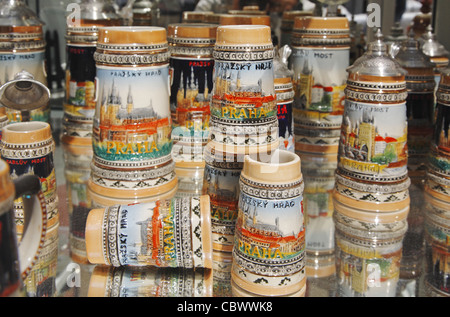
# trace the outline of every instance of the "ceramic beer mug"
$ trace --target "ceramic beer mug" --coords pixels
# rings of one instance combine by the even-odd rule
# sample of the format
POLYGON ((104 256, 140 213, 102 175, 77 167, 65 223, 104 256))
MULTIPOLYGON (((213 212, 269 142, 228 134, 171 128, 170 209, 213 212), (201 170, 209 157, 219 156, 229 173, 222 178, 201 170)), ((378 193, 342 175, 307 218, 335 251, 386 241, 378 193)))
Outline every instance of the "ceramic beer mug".
POLYGON ((344 107, 345 93, 347 75, 345 69, 349 66, 350 52, 350 36, 348 19, 339 17, 297 17, 294 21, 294 28, 292 34, 292 45, 293 51, 291 62, 294 73, 294 88, 295 92, 294 113, 294 120, 296 124, 297 150, 321 153, 337 153, 338 148, 339 132, 341 126, 344 107))
POLYGON ((90 263, 117 267, 124 266, 152 266, 164 268, 212 269, 212 250, 210 220, 210 204, 208 195, 200 197, 169 199, 153 202, 129 205, 117 205, 101 209, 91 210, 87 218, 85 235, 87 256, 90 263))
POLYGON ((97 49, 94 55, 97 68, 97 102, 93 125, 93 136, 92 141, 94 153, 91 178, 88 186, 94 193, 109 197, 126 199, 134 197, 145 198, 164 194, 176 190, 177 182, 172 157, 171 118, 170 109, 169 56, 166 29, 159 27, 105 27, 99 29, 97 49))
POLYGON ((407 164, 408 160, 407 134, 408 126, 406 100, 408 95, 405 78, 406 72, 388 53, 387 46, 383 40, 383 35, 378 30, 375 41, 369 44, 367 52, 348 69, 349 74, 347 84, 345 105, 340 139, 335 199, 349 206, 362 209, 376 211, 389 211, 402 209, 409 205, 410 200, 408 188, 411 182, 408 176, 407 164))
POLYGON ((293 116, 294 91, 293 84, 293 72, 288 67, 288 60, 292 51, 287 45, 279 49, 275 49, 274 66, 274 77, 275 75, 274 83, 277 100, 277 106, 278 110, 277 114, 279 126, 280 149, 287 150, 295 153, 294 121, 293 116))
MULTIPOLYGON (((45 122, 35 121, 29 122, 22 122, 10 124, 3 129, 3 134, 0 149, 1 147, 0 155, 2 159, 6 161, 10 168, 10 174, 12 179, 25 175, 34 175, 38 176, 41 182, 42 192, 46 204, 47 214, 47 227, 52 228, 59 225, 58 197, 57 193, 56 174, 54 163, 54 153, 56 145, 52 136, 51 128, 49 124, 45 122)), ((14 207, 16 215, 18 236, 20 237, 24 228, 23 223, 24 216, 23 212, 24 206, 22 199, 19 198, 14 201, 14 207)))
POLYGON ((261 25, 227 25, 218 27, 216 43, 214 51, 215 65, 215 82, 211 104, 211 140, 228 145, 239 146, 271 146, 278 141, 278 123, 276 97, 274 84, 273 47, 270 27, 261 25))
POLYGON ((213 50, 216 37, 217 25, 201 24, 185 24, 172 24, 168 26, 168 38, 170 55, 170 67, 172 74, 170 103, 172 119, 172 137, 174 144, 172 155, 177 167, 190 168, 199 168, 204 167, 203 150, 209 139, 210 105, 210 95, 213 89, 213 77, 214 67, 213 50))
POLYGON ((433 134, 433 128, 435 101, 435 82, 433 70, 434 65, 426 55, 420 50, 418 41, 414 40, 413 34, 410 34, 408 39, 403 42, 395 58, 407 73, 405 77, 408 94, 406 101, 408 121, 408 163, 409 177, 422 179, 425 174, 425 166, 433 134))
POLYGON ((80 3, 80 15, 79 24, 68 24, 66 32, 66 53, 65 92, 63 107, 64 114, 63 123, 63 139, 68 142, 77 142, 80 144, 91 144, 92 140, 92 125, 95 109, 95 86, 96 68, 94 55, 98 38, 98 28, 104 26, 117 26, 121 25, 121 19, 115 11, 114 7, 105 0, 82 0, 80 3))
POLYGON ((44 244, 44 239, 47 229, 47 219, 45 202, 41 192, 41 185, 38 177, 29 175, 17 179, 13 182, 10 177, 9 168, 8 164, 4 161, 0 159, 0 265, 0 297, 13 296, 20 296, 23 280, 27 277, 38 258, 38 256, 44 244), (24 197, 27 223, 25 232, 19 246, 16 237, 16 231, 15 218, 13 204, 14 199, 19 197, 24 197))
POLYGON ((266 163, 262 158, 253 159, 246 155, 240 181, 240 189, 239 212, 236 225, 233 255, 232 280, 240 288, 247 292, 260 295, 287 296, 301 291, 306 286, 305 261, 305 231, 303 211, 303 194, 304 186, 300 158, 294 153, 283 150, 276 150, 266 163))
POLYGON ((441 71, 441 77, 436 96, 437 102, 436 106, 434 130, 433 139, 431 143, 431 148, 428 165, 428 173, 434 174, 443 180, 448 180, 450 177, 450 143, 449 139, 450 105, 450 68, 447 68, 441 71))

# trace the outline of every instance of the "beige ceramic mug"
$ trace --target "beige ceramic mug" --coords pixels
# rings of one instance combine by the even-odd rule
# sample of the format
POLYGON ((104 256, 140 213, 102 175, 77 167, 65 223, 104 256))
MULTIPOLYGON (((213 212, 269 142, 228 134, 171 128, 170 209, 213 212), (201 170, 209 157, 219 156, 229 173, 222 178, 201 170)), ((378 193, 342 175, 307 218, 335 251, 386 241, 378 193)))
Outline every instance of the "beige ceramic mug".
MULTIPOLYGON (((9 166, 11 178, 13 180, 22 175, 36 175, 40 180, 42 193, 45 199, 48 219, 47 224, 48 228, 54 228, 59 225, 58 198, 57 194, 56 173, 54 165, 54 153, 56 145, 52 135, 52 131, 50 125, 45 122, 35 121, 10 124, 3 128, 3 133, 0 148, 1 157, 9 166)), ((14 200, 14 207, 16 215, 17 233, 20 236, 23 230, 22 219, 22 214, 23 204, 21 198, 14 200)))

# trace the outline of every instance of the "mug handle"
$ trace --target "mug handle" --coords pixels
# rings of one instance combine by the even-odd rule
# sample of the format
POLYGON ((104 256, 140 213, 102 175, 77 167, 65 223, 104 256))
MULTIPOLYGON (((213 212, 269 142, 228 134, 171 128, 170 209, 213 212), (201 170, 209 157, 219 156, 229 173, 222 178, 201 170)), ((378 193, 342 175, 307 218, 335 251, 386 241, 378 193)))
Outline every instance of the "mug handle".
POLYGON ((44 244, 44 240, 47 230, 47 210, 44 196, 41 190, 41 183, 39 177, 34 175, 25 175, 14 180, 15 192, 15 199, 21 198, 23 199, 24 223, 23 235, 19 247, 19 255, 20 271, 23 279, 26 278, 35 264, 42 249, 44 244))

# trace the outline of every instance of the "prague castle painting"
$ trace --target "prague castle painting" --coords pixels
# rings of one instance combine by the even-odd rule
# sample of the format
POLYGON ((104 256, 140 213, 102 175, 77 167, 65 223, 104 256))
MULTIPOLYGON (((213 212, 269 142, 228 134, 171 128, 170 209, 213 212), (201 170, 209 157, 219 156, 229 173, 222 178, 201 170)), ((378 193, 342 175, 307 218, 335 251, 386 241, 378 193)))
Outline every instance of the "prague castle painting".
POLYGON ((238 70, 232 68, 231 63, 225 63, 221 62, 216 67, 216 78, 212 100, 212 105, 211 112, 213 116, 226 119, 233 119, 241 121, 257 121, 261 119, 277 116, 276 97, 274 90, 273 79, 273 71, 271 74, 272 65, 260 66, 249 64, 244 67, 233 67, 236 68, 243 68, 238 70))
POLYGON ((158 89, 157 80, 136 80, 111 76, 107 76, 105 80, 100 79, 101 88, 99 92, 94 123, 94 149, 97 155, 107 160, 140 160, 151 159, 170 155, 172 147, 171 138, 171 124, 169 102, 159 88, 169 90, 166 84, 161 83, 158 89), (152 94, 152 90, 159 93, 152 94))
POLYGON ((256 259, 279 260, 288 260, 298 257, 304 249, 304 239, 305 229, 303 225, 303 213, 298 212, 299 209, 304 210, 300 201, 290 201, 292 206, 283 206, 283 210, 284 218, 274 217, 277 201, 263 201, 257 206, 267 203, 267 207, 256 207, 255 204, 258 199, 246 196, 240 199, 239 207, 241 211, 239 214, 236 225, 236 230, 239 234, 235 242, 238 249, 246 255, 256 259))
POLYGON ((173 72, 173 82, 171 88, 171 110, 174 129, 173 134, 181 133, 184 135, 184 128, 193 131, 208 131, 210 116, 210 94, 213 89, 213 71, 214 61, 210 60, 200 60, 196 61, 179 59, 171 59, 171 65, 173 72), (178 131, 176 127, 180 127, 183 131, 178 131))

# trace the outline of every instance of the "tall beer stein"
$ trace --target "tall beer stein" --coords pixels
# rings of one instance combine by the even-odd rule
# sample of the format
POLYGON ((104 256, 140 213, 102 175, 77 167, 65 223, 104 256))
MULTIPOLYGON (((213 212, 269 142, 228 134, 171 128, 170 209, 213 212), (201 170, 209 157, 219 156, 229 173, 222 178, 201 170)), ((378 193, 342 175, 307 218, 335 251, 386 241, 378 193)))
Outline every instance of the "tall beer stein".
POLYGON ((401 45, 395 58, 407 73, 405 78, 408 92, 408 96, 406 101, 408 121, 408 166, 410 177, 417 176, 424 174, 424 167, 429 150, 430 143, 433 135, 434 107, 434 93, 435 91, 434 66, 429 57, 420 50, 418 41, 414 40, 413 34, 409 34, 408 39, 401 45))
POLYGON ((92 143, 92 125, 95 109, 95 88, 96 67, 94 57, 98 37, 99 27, 106 26, 117 26, 121 25, 121 19, 116 13, 114 7, 105 0, 82 0, 80 3, 80 19, 78 24, 68 26, 66 32, 66 47, 67 55, 65 89, 63 128, 63 142, 69 142, 73 145, 75 141, 80 145, 92 143))
POLYGON ((160 27, 106 27, 100 29, 96 53, 94 55, 97 67, 97 101, 93 133, 93 159, 91 179, 89 186, 94 192, 110 197, 123 198, 145 197, 160 195, 173 191, 177 185, 172 156, 171 119, 169 101, 170 86, 169 79, 169 57, 166 30, 160 27))
POLYGON ((349 65, 350 57, 350 35, 348 19, 339 17, 296 17, 294 24, 294 29, 292 35, 292 50, 291 62, 294 73, 294 88, 295 92, 294 113, 294 119, 296 126, 296 146, 298 151, 317 153, 337 153, 339 136, 338 132, 341 126, 344 107, 345 91, 347 76, 346 69, 349 65))
POLYGON ((0 297, 13 296, 22 296, 23 280, 27 277, 37 260, 40 252, 44 245, 44 239, 47 229, 47 218, 45 202, 41 192, 41 185, 38 177, 28 175, 17 179, 13 182, 10 177, 9 166, 5 161, 0 160, 0 265, 0 297), (13 199, 23 197, 26 202, 26 220, 27 224, 25 233, 22 238, 19 245, 17 241, 15 218, 13 207, 13 199))
POLYGON ((215 83, 211 105, 211 140, 228 145, 245 147, 254 146, 271 146, 278 141, 278 124, 276 98, 274 83, 273 54, 274 56, 270 27, 258 25, 228 25, 218 27, 216 43, 214 52, 215 64, 215 83))
POLYGON ((407 94, 405 77, 406 72, 393 58, 388 55, 387 47, 382 38, 382 34, 378 31, 376 35, 376 40, 370 44, 367 52, 348 69, 349 75, 347 83, 344 117, 341 131, 335 199, 346 205, 378 212, 383 210, 392 211, 405 208, 410 202, 408 191, 410 180, 408 176, 407 164, 408 160, 406 102, 407 94))
POLYGON ((411 180, 411 207, 408 219, 410 225, 404 241, 402 261, 403 273, 416 271, 415 267, 419 266, 420 260, 423 256, 423 248, 418 248, 417 244, 423 245, 423 210, 425 209, 424 188, 424 180, 426 176, 426 166, 434 130, 433 127, 434 119, 435 97, 435 91, 434 64, 430 62, 430 58, 421 51, 418 41, 414 39, 414 34, 410 32, 409 37, 399 46, 397 55, 394 57, 408 73, 405 78, 408 92, 408 96, 406 100, 408 124, 408 173, 411 180))
MULTIPOLYGON (((56 145, 52 136, 50 125, 45 122, 36 121, 32 122, 22 122, 10 124, 3 129, 3 136, 0 145, 0 152, 1 158, 7 162, 10 168, 10 174, 12 179, 25 175, 35 175, 39 177, 41 183, 43 196, 45 200, 48 219, 47 220, 47 227, 51 229, 59 226, 58 196, 57 193, 56 174, 54 162, 54 153, 56 145)), ((16 215, 17 231, 19 238, 22 234, 24 229, 24 203, 22 199, 17 199, 13 202, 16 215)))
POLYGON ((192 168, 204 167, 205 163, 203 156, 204 149, 209 139, 210 105, 210 96, 213 90, 213 77, 214 67, 213 50, 215 42, 217 26, 206 24, 185 24, 172 24, 168 26, 168 38, 170 55, 170 66, 172 74, 170 104, 173 124, 172 137, 174 142, 173 155, 177 167, 192 168))

